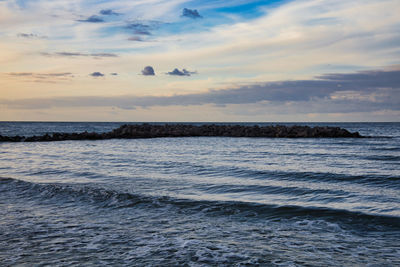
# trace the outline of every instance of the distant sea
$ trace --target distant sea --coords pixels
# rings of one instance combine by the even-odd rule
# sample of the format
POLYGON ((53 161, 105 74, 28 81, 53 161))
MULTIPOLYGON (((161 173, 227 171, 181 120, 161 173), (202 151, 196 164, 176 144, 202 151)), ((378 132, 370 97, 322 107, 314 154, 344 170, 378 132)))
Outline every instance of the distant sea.
MULTIPOLYGON (((400 266, 400 123, 239 123, 245 125, 284 125, 337 126, 371 137, 362 139, 342 138, 317 138, 313 139, 201 137, 108 140, 19 143, 0 143, 0 266, 277 266, 400 266)), ((57 132, 107 132, 126 123, 70 122, 0 122, 0 135, 20 135, 29 136, 57 132)))

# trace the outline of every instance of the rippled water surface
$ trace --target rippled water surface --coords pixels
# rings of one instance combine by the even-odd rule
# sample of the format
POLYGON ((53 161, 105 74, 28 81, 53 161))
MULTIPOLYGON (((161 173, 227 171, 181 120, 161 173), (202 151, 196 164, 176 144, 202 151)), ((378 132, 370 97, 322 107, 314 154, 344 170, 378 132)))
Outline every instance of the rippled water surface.
MULTIPOLYGON (((302 139, 203 137, 21 143, 0 143, 0 266, 34 266, 39 265, 62 266, 101 265, 126 266, 367 266, 400 266, 400 123, 355 123, 351 124, 332 124, 373 137, 362 139, 302 139)), ((122 123, 25 123, 1 122, 0 135, 36 135, 53 132, 110 131, 122 123)))

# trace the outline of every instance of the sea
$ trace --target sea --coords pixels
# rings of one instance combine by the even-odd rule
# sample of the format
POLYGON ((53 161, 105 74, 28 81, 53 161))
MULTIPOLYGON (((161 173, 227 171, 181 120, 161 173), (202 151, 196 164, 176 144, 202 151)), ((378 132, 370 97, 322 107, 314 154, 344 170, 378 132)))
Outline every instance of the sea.
MULTIPOLYGON (((336 126, 357 132, 370 138, 266 138, 196 137, 83 141, 0 143, 0 266, 317 266, 400 266, 400 123, 240 123, 244 125, 285 125, 336 126)), ((0 134, 29 136, 57 132, 107 132, 126 123, 120 122, 0 122, 0 134)))

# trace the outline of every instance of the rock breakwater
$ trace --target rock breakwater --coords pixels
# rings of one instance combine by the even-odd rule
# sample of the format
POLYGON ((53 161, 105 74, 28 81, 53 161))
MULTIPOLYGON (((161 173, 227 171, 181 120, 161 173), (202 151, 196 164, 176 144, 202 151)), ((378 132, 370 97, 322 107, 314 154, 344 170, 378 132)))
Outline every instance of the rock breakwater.
POLYGON ((225 125, 207 124, 198 126, 187 124, 167 124, 163 125, 137 124, 129 125, 125 124, 118 128, 106 133, 85 132, 79 133, 57 133, 47 134, 40 136, 32 136, 28 137, 20 136, 4 136, 0 135, 0 142, 29 142, 52 141, 79 140, 127 139, 144 138, 175 137, 197 137, 201 136, 226 137, 254 137, 277 138, 359 138, 363 137, 357 132, 352 133, 345 129, 337 127, 320 127, 298 126, 286 126, 280 125, 259 127, 261 126, 225 125))

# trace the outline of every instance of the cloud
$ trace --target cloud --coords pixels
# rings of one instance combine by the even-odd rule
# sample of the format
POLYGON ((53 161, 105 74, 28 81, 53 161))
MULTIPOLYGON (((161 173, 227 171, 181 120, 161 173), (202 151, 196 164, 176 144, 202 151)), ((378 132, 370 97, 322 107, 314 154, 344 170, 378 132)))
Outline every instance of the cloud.
POLYGON ((0 104, 4 104, 11 108, 35 109, 56 106, 113 106, 128 109, 126 108, 161 106, 183 106, 212 104, 222 108, 228 105, 239 105, 244 114, 248 107, 258 107, 262 109, 282 113, 339 113, 383 111, 387 110, 400 111, 400 70, 394 71, 373 71, 344 74, 329 74, 313 80, 306 80, 271 82, 256 84, 221 90, 212 90, 201 93, 166 96, 131 96, 127 95, 115 97, 80 97, 41 99, 29 99, 12 101, 0 100, 0 104))
POLYGON ((119 73, 110 73, 110 75, 115 76, 119 75, 117 74, 119 73))
POLYGON ((146 24, 139 22, 133 22, 135 23, 130 23, 127 25, 126 26, 127 29, 133 30, 133 33, 139 35, 151 35, 151 33, 150 31, 153 27, 147 24, 146 24))
POLYGON ((132 41, 141 42, 143 42, 143 39, 141 37, 137 36, 132 36, 134 37, 130 37, 126 40, 132 41))
POLYGON ((130 22, 124 26, 124 28, 134 32, 134 34, 141 35, 152 35, 152 31, 156 30, 162 26, 162 25, 166 25, 169 24, 164 22, 153 20, 145 20, 143 21, 134 21, 130 22))
POLYGON ((78 20, 76 21, 83 22, 96 23, 100 23, 104 22, 104 19, 96 15, 93 15, 88 18, 83 20, 78 20))
MULTIPOLYGON (((18 71, 35 72, 72 71, 80 76, 72 79, 87 79, 92 82, 97 82, 89 74, 95 70, 105 71, 106 76, 97 80, 109 78, 121 84, 112 94, 129 94, 124 84, 132 84, 132 94, 149 95, 148 99, 138 99, 132 96, 128 105, 141 105, 154 106, 158 104, 175 103, 186 94, 183 103, 211 103, 217 105, 225 105, 245 99, 248 103, 233 105, 243 105, 243 111, 254 104, 269 107, 275 105, 284 109, 293 104, 293 110, 307 109, 324 110, 339 110, 338 103, 347 109, 378 107, 378 103, 388 103, 398 99, 398 89, 372 88, 361 90, 343 89, 343 83, 333 84, 333 77, 320 77, 309 79, 313 75, 336 72, 349 72, 355 70, 364 70, 399 63, 400 54, 399 45, 400 36, 398 11, 400 4, 398 0, 321 1, 317 0, 293 1, 279 1, 269 6, 270 1, 197 1, 189 3, 181 0, 117 1, 67 1, 63 0, 39 1, 13 0, 2 3, 0 25, 0 46, 3 55, 0 59, 0 68, 5 72, 18 71), (137 38, 127 42, 128 37, 136 37, 134 30, 125 28, 126 24, 134 22, 149 26, 146 30, 153 35, 137 35, 140 40, 151 41, 157 38, 157 42, 140 42, 137 38), (151 65, 157 69, 156 77, 142 77, 128 74, 132 69, 133 62, 139 75, 143 66, 151 65), (166 76, 165 72, 172 72, 176 66, 180 72, 184 66, 189 70, 197 70, 203 74, 191 77, 166 76), (197 10, 204 19, 193 19, 181 16, 183 7, 197 10), (243 11, 242 6, 244 2, 260 3, 257 7, 257 16, 243 11), (47 40, 38 40, 15 36, 19 33, 49 35, 47 40), (75 22, 79 19, 85 20, 92 15, 96 15, 108 23, 93 23, 75 22), (106 57, 93 61, 96 52, 107 52, 119 54, 118 58, 106 57), (169 21, 170 25, 154 28, 149 20, 169 21), (100 11, 109 9, 123 14, 119 16, 101 15, 100 11), (54 58, 40 58, 40 51, 51 53, 54 58), (27 2, 27 9, 18 8, 16 2, 27 2), (111 76, 110 71, 118 72, 121 76, 111 76), (281 85, 267 82, 281 80, 281 85), (165 95, 169 97, 158 98, 153 95, 165 95), (366 103, 365 107, 360 107, 361 100, 366 103), (212 88, 229 90, 206 90, 212 88), (227 100, 220 99, 226 96, 227 100)), ((21 85, 21 81, 34 79, 30 76, 4 76, 0 78, 4 93, 0 98, 13 95, 13 89, 21 85)), ((85 87, 77 91, 79 81, 56 87, 70 95, 91 95, 90 90, 85 87)), ((49 96, 48 88, 37 84, 34 91, 31 85, 25 86, 27 93, 16 97, 42 97, 49 96)), ((97 83, 97 93, 102 96, 107 90, 107 83, 97 83)), ((116 98, 111 100, 117 107, 121 102, 116 98)))
POLYGON ((54 73, 44 73, 24 72, 11 72, 5 74, 9 76, 9 77, 13 77, 19 79, 23 79, 23 81, 36 82, 41 82, 45 83, 52 82, 57 82, 69 80, 74 77, 72 73, 68 72, 54 73))
POLYGON ((25 76, 38 77, 69 77, 73 76, 72 73, 68 72, 60 73, 41 73, 23 72, 13 72, 9 73, 6 73, 11 76, 21 77, 25 76))
POLYGON ((202 17, 196 9, 192 9, 184 8, 182 11, 182 17, 186 17, 194 19, 201 18, 202 18, 202 17))
POLYGON ((42 53, 42 55, 49 56, 71 57, 86 57, 103 58, 118 57, 118 55, 117 54, 109 53, 89 53, 71 52, 56 52, 54 53, 42 53))
POLYGON ((155 74, 154 70, 152 66, 146 66, 142 71, 142 75, 147 76, 154 76, 155 74))
POLYGON ((191 76, 192 74, 196 74, 196 72, 192 72, 188 71, 185 69, 184 68, 181 72, 179 69, 175 68, 172 72, 165 73, 168 75, 175 76, 191 76))
POLYGON ((30 72, 21 72, 19 73, 9 73, 7 74, 11 76, 15 76, 19 77, 17 76, 23 76, 21 77, 26 76, 33 76, 34 74, 30 72))
POLYGON ((101 10, 99 13, 102 15, 110 16, 111 15, 115 15, 117 16, 121 14, 116 12, 115 12, 111 9, 103 9, 105 10, 101 10))
POLYGON ((103 77, 106 75, 100 72, 94 72, 90 74, 90 76, 95 77, 103 77))
POLYGON ((27 34, 28 33, 18 33, 17 36, 21 38, 36 39, 46 39, 47 37, 48 36, 43 36, 31 33, 27 34))

